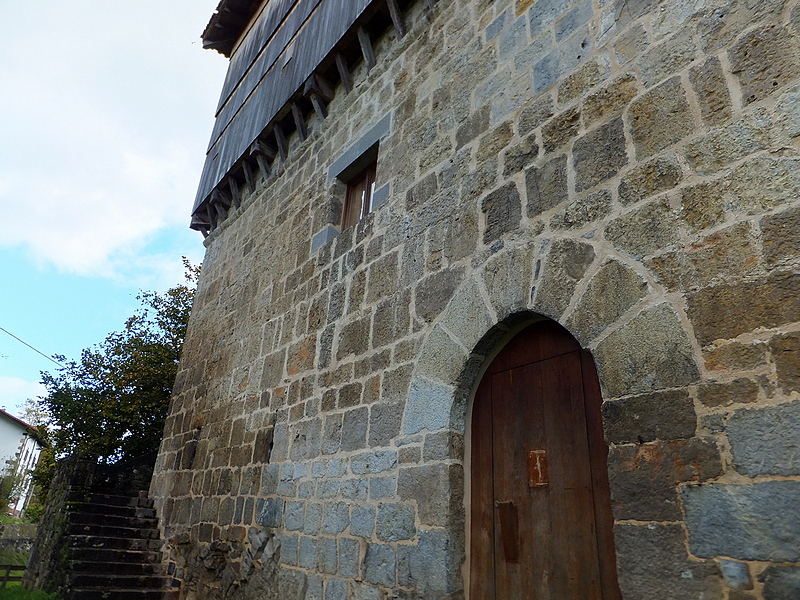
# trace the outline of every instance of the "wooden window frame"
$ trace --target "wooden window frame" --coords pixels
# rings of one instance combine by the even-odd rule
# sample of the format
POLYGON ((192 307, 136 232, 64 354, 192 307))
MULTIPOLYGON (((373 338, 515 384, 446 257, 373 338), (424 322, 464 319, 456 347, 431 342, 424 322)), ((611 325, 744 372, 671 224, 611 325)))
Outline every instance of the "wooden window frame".
POLYGON ((342 231, 354 225, 371 212, 373 195, 375 190, 375 180, 377 161, 375 160, 346 182, 347 188, 342 214, 342 231))

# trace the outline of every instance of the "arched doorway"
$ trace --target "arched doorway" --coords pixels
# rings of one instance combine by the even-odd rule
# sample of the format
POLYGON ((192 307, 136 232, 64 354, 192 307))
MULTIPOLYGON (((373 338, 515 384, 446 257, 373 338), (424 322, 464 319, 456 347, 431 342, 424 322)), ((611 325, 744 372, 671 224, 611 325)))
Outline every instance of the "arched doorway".
POLYGON ((601 395, 593 359, 566 330, 553 321, 545 320, 526 327, 501 350, 480 381, 473 406, 471 439, 470 600, 619 600, 607 468, 607 449, 603 437, 600 409, 601 395))

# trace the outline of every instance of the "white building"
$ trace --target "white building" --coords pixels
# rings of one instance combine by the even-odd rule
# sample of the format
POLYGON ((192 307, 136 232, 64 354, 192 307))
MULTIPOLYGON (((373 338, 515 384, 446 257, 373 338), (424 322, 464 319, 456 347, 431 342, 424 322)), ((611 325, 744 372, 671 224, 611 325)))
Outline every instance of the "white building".
POLYGON ((10 476, 21 483, 8 507, 10 515, 20 516, 31 496, 33 484, 31 476, 41 454, 42 444, 34 427, 8 413, 4 410, 0 410, 0 472, 4 477, 10 476))

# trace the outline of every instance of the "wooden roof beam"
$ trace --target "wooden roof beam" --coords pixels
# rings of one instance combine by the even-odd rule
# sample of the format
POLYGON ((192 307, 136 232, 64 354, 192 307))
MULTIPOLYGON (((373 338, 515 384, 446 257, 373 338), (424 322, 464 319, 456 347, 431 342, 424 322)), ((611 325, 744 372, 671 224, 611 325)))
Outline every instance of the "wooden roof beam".
POLYGON ((302 142, 306 139, 307 135, 307 130, 306 126, 305 119, 299 107, 295 101, 291 101, 291 110, 296 130, 302 142))
POLYGON ((368 71, 372 69, 377 64, 371 40, 368 34, 361 25, 357 30, 357 35, 359 43, 368 71))
POLYGON ((404 22, 403 17, 396 0, 386 0, 386 2, 394 28, 398 38, 402 38, 407 32, 404 22))
POLYGON ((352 83, 346 59, 342 54, 337 52, 335 58, 336 67, 343 85, 348 94, 352 89, 352 83))
POLYGON ((282 127, 279 123, 275 123, 273 127, 273 131, 281 158, 284 161, 286 161, 288 157, 288 152, 285 135, 282 127))

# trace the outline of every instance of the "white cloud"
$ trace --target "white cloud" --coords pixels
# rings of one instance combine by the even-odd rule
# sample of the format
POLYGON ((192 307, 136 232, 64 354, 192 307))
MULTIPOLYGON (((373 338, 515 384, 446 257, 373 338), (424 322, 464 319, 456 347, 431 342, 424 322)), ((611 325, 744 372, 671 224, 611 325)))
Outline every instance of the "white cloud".
POLYGON ((0 80, 5 91, 0 97, 0 204, 3 208, 4 233, 0 245, 25 247, 37 261, 52 264, 61 270, 78 274, 128 278, 133 271, 165 269, 165 257, 176 250, 174 243, 164 248, 164 232, 175 230, 175 238, 202 253, 200 234, 185 236, 226 61, 208 51, 201 51, 198 37, 218 0, 175 0, 169 3, 148 0, 136 3, 110 3, 105 0, 80 0, 62 5, 21 5, 18 15, 4 17, 6 34, 0 42, 0 80))
POLYGON ((30 382, 20 378, 12 377, 0 377, 0 407, 4 407, 6 411, 16 416, 20 415, 22 407, 27 399, 45 395, 47 392, 45 387, 37 382, 30 382))

